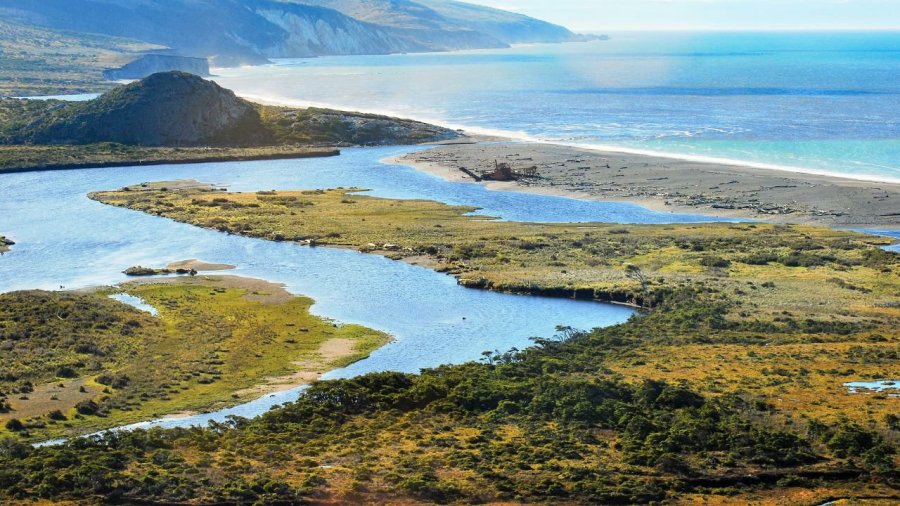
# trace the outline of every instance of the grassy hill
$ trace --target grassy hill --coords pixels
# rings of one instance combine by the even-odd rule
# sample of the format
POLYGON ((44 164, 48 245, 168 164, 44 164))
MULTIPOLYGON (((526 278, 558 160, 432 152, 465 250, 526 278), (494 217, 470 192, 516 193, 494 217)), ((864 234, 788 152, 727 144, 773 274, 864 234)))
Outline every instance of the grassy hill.
POLYGON ((96 165, 200 161, 288 158, 333 153, 334 146, 410 144, 445 140, 458 136, 455 131, 419 122, 376 115, 313 108, 299 109, 265 106, 244 100, 214 83, 193 75, 167 71, 115 89, 93 100, 82 102, 43 100, 0 99, 0 172, 43 167, 60 168, 96 165))
POLYGON ((111 142, 129 145, 154 146, 251 146, 295 144, 333 145, 402 144, 446 139, 455 135, 452 131, 418 122, 365 114, 316 109, 292 109, 257 105, 237 97, 233 93, 197 76, 180 72, 163 72, 115 89, 93 100, 84 102, 42 101, 8 99, 0 100, 0 145, 28 144, 45 145, 111 142))

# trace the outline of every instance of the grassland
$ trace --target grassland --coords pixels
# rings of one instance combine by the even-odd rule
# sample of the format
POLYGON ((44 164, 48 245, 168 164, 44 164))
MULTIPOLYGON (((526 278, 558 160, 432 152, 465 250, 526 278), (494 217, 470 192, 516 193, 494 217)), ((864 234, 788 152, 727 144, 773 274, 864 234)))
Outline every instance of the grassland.
POLYGON ((301 146, 231 147, 199 147, 195 148, 155 147, 134 146, 110 143, 83 145, 0 145, 0 173, 9 173, 40 170, 61 170, 83 168, 119 166, 174 164, 300 158, 334 156, 340 153, 337 149, 301 146))
POLYGON ((91 293, 20 292, 0 294, 0 421, 0 434, 14 432, 27 439, 68 436, 185 411, 210 410, 261 396, 263 392, 311 382, 320 373, 358 360, 389 340, 384 334, 354 325, 339 326, 308 314, 312 299, 291 296, 280 286, 240 277, 203 277, 142 281, 91 293), (159 311, 159 318, 108 298, 112 292, 119 291, 141 298, 159 311))
POLYGON ((107 91, 114 87, 116 83, 105 81, 102 74, 103 69, 121 66, 137 58, 144 51, 166 49, 161 46, 126 39, 46 29, 0 20, 0 96, 36 96, 107 91))

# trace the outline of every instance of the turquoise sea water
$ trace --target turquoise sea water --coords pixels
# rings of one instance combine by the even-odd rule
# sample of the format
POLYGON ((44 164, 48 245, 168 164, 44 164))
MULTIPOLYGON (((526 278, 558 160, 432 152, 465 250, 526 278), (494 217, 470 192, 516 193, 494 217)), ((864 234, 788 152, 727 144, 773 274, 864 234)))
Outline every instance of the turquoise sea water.
POLYGON ((217 82, 242 94, 301 104, 315 104, 395 114, 478 130, 538 140, 731 159, 862 177, 900 179, 900 32, 861 33, 713 33, 615 34, 610 41, 448 53, 281 60, 270 66, 215 70, 217 82))

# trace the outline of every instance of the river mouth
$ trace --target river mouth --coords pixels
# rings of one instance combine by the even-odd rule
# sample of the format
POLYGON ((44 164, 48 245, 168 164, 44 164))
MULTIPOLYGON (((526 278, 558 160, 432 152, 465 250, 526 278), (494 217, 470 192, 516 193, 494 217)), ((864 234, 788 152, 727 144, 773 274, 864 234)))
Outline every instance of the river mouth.
MULTIPOLYGON (((551 337, 560 325, 586 330, 625 322, 634 312, 629 308, 587 301, 504 294, 463 288, 451 277, 426 268, 354 251, 311 247, 229 235, 91 201, 86 193, 161 179, 192 179, 210 181, 235 191, 353 187, 371 188, 373 195, 400 199, 421 198, 481 208, 479 212, 507 219, 544 222, 593 221, 636 223, 711 221, 708 217, 654 212, 633 204, 596 202, 528 194, 491 192, 477 185, 450 183, 407 167, 383 164, 378 161, 411 150, 407 147, 349 149, 340 158, 99 169, 13 174, 0 177, 0 215, 4 216, 3 231, 15 235, 18 245, 0 261, 0 291, 37 288, 55 290, 117 284, 127 280, 121 271, 132 264, 159 267, 189 257, 238 267, 230 273, 284 284, 288 291, 316 299, 311 313, 340 322, 355 323, 389 333, 396 339, 361 361, 323 375, 323 379, 345 378, 377 371, 417 372, 424 368, 481 359, 482 352, 530 347, 533 337, 551 337)), ((144 422, 131 427, 200 425, 232 415, 253 417, 280 403, 294 400, 303 387, 268 395, 246 404, 208 414, 144 422)))

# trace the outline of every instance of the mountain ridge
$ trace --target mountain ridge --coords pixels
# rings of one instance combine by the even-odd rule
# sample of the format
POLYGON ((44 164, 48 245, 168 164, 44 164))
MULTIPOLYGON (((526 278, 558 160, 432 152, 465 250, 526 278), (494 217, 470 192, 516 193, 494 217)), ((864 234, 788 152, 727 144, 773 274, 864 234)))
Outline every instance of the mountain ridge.
POLYGON ((565 28, 519 14, 448 0, 170 0, 43 0, 39 3, 26 0, 0 0, 1 18, 47 28, 128 38, 169 47, 182 56, 206 57, 218 67, 265 63, 270 58, 308 57, 330 55, 352 55, 499 48, 522 42, 560 42, 586 40, 565 28))

